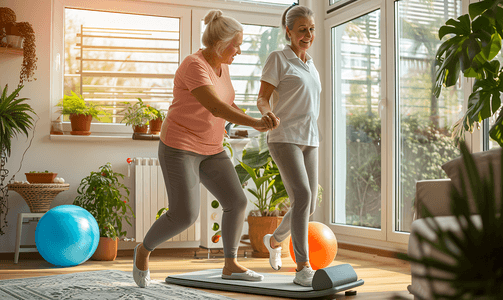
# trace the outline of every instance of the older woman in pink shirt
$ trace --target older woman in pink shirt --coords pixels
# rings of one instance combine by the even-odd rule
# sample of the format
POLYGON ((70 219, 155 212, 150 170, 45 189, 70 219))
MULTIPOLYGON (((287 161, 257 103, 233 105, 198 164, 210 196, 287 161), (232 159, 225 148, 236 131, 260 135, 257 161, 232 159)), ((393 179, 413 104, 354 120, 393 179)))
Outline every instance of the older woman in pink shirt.
POLYGON ((221 278, 254 281, 262 280, 263 276, 240 265, 237 261, 237 251, 245 215, 247 200, 232 163, 223 148, 223 140, 225 121, 242 125, 250 126, 262 132, 276 128, 280 122, 276 117, 264 116, 260 119, 248 116, 234 104, 234 89, 230 79, 228 65, 232 63, 234 56, 241 53, 240 48, 243 38, 243 30, 241 24, 231 17, 223 16, 221 10, 212 10, 205 17, 206 28, 202 40, 204 48, 185 58, 175 74, 173 94, 174 98, 162 127, 159 148, 159 157, 169 199, 169 211, 160 217, 152 226, 141 244, 137 245, 134 251, 133 276, 138 286, 146 287, 150 281, 148 262, 150 253, 159 245, 189 227, 198 217, 200 205, 200 181, 216 197, 223 207, 222 226, 222 234, 225 262, 221 278))

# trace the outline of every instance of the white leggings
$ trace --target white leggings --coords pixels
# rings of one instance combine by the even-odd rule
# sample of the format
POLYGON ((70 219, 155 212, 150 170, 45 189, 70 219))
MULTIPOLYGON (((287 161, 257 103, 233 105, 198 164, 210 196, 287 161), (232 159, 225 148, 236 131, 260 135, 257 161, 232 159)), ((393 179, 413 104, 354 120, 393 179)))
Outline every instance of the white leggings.
POLYGON ((200 182, 215 196, 222 206, 223 210, 221 230, 225 258, 236 258, 245 217, 245 212, 247 205, 247 200, 232 162, 224 151, 214 155, 203 155, 188 151, 172 148, 160 142, 159 147, 159 159, 165 182, 169 201, 169 210, 158 219, 149 230, 143 242, 145 249, 152 251, 163 242, 183 231, 195 222, 199 214, 200 206, 200 182))
POLYGON ((284 240, 291 234, 293 246, 296 262, 305 262, 309 261, 308 229, 309 218, 315 211, 318 189, 318 147, 307 146, 288 143, 268 143, 270 153, 279 170, 291 204, 291 207, 284 217, 280 225, 275 231, 273 235, 276 241, 280 242, 284 240))

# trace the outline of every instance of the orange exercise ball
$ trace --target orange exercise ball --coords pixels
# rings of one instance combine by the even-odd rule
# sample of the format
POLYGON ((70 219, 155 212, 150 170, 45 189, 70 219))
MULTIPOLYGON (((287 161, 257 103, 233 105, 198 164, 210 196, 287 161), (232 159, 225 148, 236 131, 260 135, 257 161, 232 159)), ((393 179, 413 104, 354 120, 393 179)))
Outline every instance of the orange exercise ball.
MULTIPOLYGON (((308 227, 309 258, 310 264, 313 270, 324 268, 330 265, 336 256, 338 247, 335 235, 331 229, 326 225, 319 222, 309 222, 308 227)), ((290 237, 289 248, 291 257, 296 263, 292 240, 290 237)))

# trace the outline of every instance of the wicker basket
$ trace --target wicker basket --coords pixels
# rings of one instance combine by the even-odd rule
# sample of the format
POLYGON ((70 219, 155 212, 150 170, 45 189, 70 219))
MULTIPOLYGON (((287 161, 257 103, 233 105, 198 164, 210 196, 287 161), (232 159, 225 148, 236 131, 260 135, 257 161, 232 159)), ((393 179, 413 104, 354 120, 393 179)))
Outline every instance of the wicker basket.
POLYGON ((61 192, 69 189, 69 184, 8 184, 7 186, 9 190, 15 191, 20 194, 27 203, 30 209, 30 213, 43 213, 47 212, 50 208, 50 203, 54 200, 55 196, 61 192))

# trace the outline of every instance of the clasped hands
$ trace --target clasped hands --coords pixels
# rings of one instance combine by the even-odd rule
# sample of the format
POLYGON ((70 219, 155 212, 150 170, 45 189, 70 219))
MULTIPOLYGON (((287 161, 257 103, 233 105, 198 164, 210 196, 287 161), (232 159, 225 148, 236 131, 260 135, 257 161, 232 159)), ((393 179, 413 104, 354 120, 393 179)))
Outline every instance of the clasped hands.
POLYGON ((264 114, 263 114, 261 119, 257 120, 253 127, 255 129, 260 132, 265 132, 271 130, 276 129, 280 123, 280 118, 276 117, 274 113, 270 111, 264 114))

